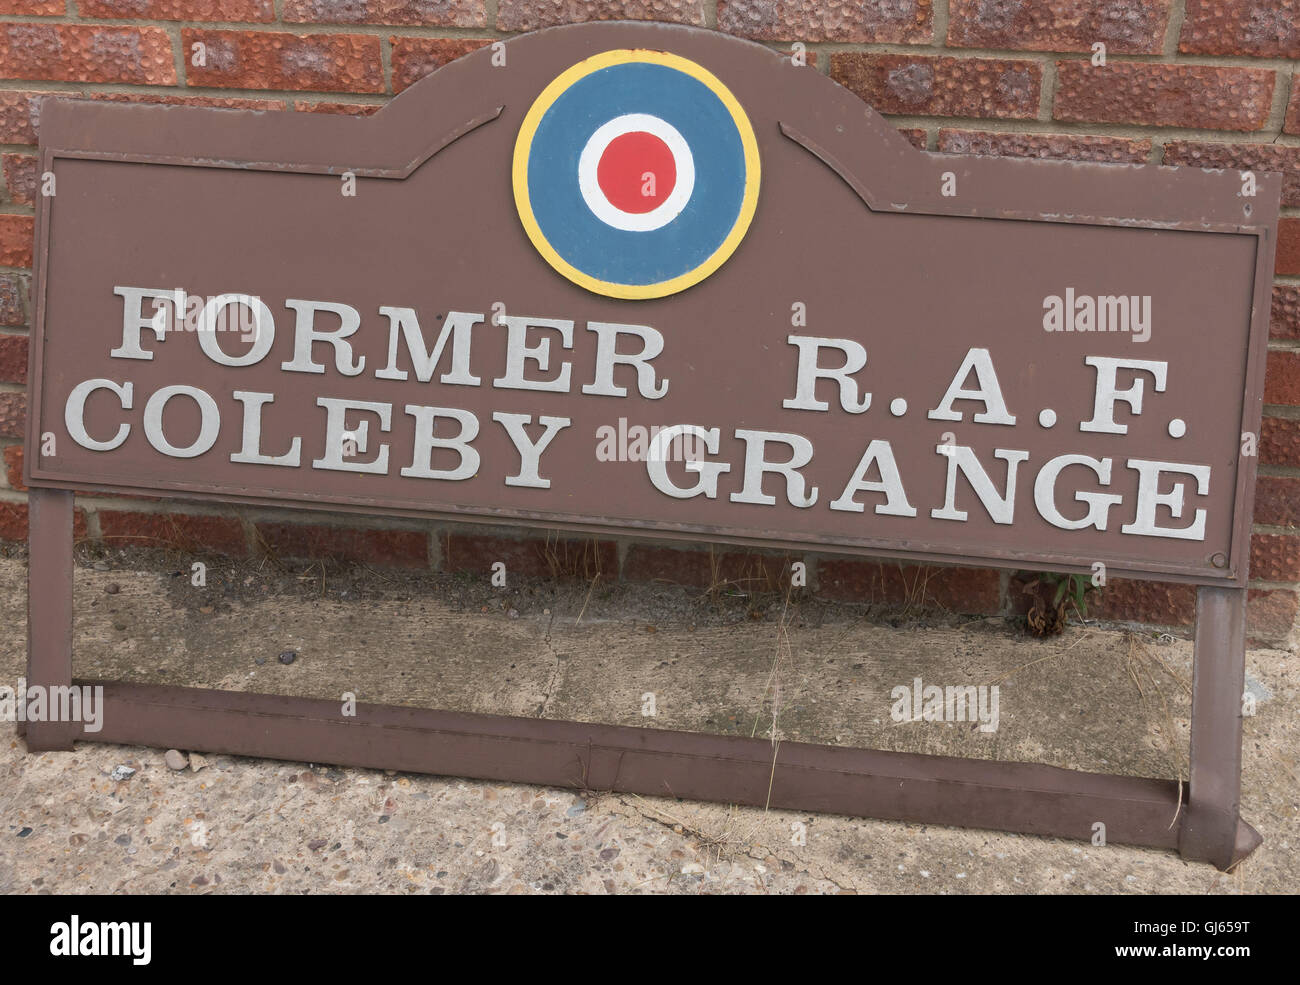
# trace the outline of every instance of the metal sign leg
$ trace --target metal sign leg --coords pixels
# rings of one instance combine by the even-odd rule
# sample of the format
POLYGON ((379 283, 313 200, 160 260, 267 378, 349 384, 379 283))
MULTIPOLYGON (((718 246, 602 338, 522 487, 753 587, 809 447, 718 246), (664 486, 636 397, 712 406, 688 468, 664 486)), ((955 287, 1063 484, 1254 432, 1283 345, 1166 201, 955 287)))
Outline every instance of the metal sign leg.
MULTIPOLYGON (((73 550, 73 494, 69 491, 32 488, 29 493, 28 652, 27 687, 39 686, 46 689, 47 709, 58 706, 50 697, 52 687, 70 687, 72 683, 73 550)), ((73 737, 81 734, 79 722, 27 721, 22 733, 29 751, 73 750, 73 737)))
POLYGON ((1252 852, 1263 840, 1256 830, 1240 818, 1240 790, 1244 676, 1244 650, 1247 589, 1239 588, 1200 587, 1197 596, 1190 751, 1190 777, 1186 817, 1180 829, 1179 852, 1186 859, 1211 862, 1221 869, 1228 869, 1252 852))

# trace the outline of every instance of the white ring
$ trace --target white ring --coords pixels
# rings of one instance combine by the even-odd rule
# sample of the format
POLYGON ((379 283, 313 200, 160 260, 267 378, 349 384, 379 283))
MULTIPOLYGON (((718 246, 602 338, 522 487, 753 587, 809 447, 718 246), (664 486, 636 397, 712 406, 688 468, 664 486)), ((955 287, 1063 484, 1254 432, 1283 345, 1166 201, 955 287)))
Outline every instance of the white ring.
POLYGON ((578 168, 579 185, 586 205, 603 223, 624 231, 649 232, 667 225, 684 209, 692 194, 695 177, 693 159, 688 145, 679 132, 666 121, 648 114, 635 113, 622 115, 603 124, 590 137, 580 156, 578 168), (610 202, 599 185, 598 167, 605 150, 615 138, 631 132, 647 132, 660 139, 667 145, 673 156, 677 174, 673 191, 659 206, 646 213, 632 213, 619 209, 610 202))

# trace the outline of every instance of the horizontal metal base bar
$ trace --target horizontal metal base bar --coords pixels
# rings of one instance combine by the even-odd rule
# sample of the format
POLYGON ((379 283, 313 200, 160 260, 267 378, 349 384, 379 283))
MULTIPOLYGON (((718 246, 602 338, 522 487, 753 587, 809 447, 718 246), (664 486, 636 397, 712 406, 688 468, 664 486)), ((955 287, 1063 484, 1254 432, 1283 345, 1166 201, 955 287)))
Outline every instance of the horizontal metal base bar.
MULTIPOLYGON (((103 730, 77 734, 77 739, 566 787, 806 810, 872 818, 981 828, 1090 840, 1097 821, 1105 825, 1105 842, 1175 849, 1188 813, 1174 781, 1077 772, 1057 767, 785 742, 775 748, 768 740, 622 726, 441 711, 388 705, 357 705, 355 717, 343 717, 339 701, 165 686, 81 680, 74 683, 104 686, 103 730)), ((67 726, 28 723, 29 748, 38 748, 42 732, 61 740, 67 726)))

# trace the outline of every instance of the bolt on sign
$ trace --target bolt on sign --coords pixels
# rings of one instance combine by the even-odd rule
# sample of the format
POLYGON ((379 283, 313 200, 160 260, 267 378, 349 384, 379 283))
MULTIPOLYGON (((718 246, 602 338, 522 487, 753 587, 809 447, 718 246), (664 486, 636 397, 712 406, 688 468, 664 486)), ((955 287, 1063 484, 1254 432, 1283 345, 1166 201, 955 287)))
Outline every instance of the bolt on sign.
MULTIPOLYGON (((236 727, 261 698, 113 685, 121 721, 99 737, 335 760, 422 769, 660 791, 670 772, 678 793, 1080 835, 1109 809, 1111 839, 1166 845, 1226 865, 1252 846, 1230 797, 1197 770, 1236 774, 1232 719, 1220 692, 1240 689, 1241 629, 1279 179, 1271 174, 928 155, 916 150, 875 112, 797 58, 707 31, 651 24, 596 24, 547 30, 490 46, 442 68, 369 118, 55 101, 43 111, 41 167, 57 176, 57 195, 40 202, 37 306, 25 479, 34 491, 33 537, 65 537, 67 490, 79 488, 709 541, 945 562, 1153 577, 1202 585, 1196 714, 1204 721, 1187 804, 1164 782, 1116 778, 1078 793, 1043 766, 999 784, 995 763, 936 768, 922 757, 782 745, 770 797, 771 750, 717 737, 428 712, 429 745, 406 752, 385 709, 373 711, 380 755, 305 717, 305 699, 255 737, 236 727), (558 741, 505 753, 503 734, 558 741), (824 760, 853 778, 828 793, 824 760), (984 791, 958 808, 953 783, 984 791)), ((61 643, 47 672, 63 675, 61 643)))

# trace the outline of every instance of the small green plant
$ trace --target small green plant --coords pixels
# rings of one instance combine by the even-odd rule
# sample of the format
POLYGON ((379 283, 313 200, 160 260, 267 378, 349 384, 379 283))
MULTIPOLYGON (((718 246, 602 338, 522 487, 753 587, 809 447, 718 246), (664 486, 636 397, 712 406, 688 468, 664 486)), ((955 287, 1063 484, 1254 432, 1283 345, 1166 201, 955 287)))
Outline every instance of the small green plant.
POLYGON ((1019 576, 1025 582, 1021 590, 1032 597, 1031 607, 1026 616, 1028 629, 1037 637, 1059 634, 1067 623, 1067 607, 1072 604, 1081 619, 1087 617, 1087 596, 1097 588, 1088 574, 1043 573, 1021 572, 1019 576))
POLYGON ((1053 604, 1058 605, 1068 598, 1074 605, 1081 617, 1087 618, 1086 595, 1097 588, 1089 575, 1079 574, 1054 574, 1050 573, 1043 576, 1048 585, 1055 585, 1053 604))

